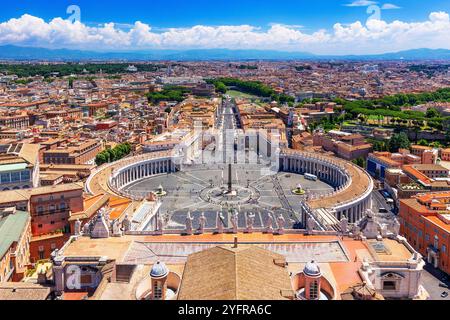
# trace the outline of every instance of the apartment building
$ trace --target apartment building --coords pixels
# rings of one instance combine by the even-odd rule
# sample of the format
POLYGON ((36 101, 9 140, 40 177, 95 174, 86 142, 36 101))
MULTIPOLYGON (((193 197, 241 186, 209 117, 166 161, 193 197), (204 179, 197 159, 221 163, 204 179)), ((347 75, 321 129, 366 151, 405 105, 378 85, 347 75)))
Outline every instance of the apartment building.
POLYGON ((372 145, 365 142, 365 140, 363 136, 359 134, 352 134, 335 130, 332 130, 327 133, 320 131, 315 132, 313 136, 313 145, 321 147, 326 151, 333 152, 339 157, 348 160, 354 160, 360 158, 367 158, 370 152, 372 152, 372 145))
POLYGON ((31 219, 29 213, 24 211, 18 211, 15 207, 11 208, 0 210, 0 283, 11 281, 20 281, 23 277, 28 265, 30 264, 30 251, 31 229, 31 219))
POLYGON ((421 194, 411 199, 405 199, 400 201, 400 220, 401 226, 400 231, 407 239, 410 244, 427 259, 429 263, 447 273, 450 274, 450 258, 448 251, 450 247, 450 192, 443 192, 441 193, 433 193, 421 194))
POLYGON ((44 162, 46 164, 87 164, 93 162, 97 154, 103 150, 102 144, 96 140, 89 140, 87 141, 71 143, 66 145, 62 145, 55 149, 45 151, 43 154, 44 162))

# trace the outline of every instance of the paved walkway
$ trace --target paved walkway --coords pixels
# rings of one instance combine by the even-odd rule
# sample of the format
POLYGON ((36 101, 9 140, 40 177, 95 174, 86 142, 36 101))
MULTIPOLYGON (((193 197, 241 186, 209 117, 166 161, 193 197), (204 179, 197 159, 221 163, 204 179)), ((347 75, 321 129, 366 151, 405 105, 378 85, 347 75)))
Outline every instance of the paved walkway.
POLYGON ((435 268, 428 263, 424 268, 424 270, 422 274, 421 283, 428 292, 432 300, 443 300, 450 301, 450 285, 449 276, 446 281, 442 281, 446 275, 445 273, 435 268), (449 293, 449 296, 445 298, 442 298, 441 295, 444 292, 449 293), (447 288, 441 287, 439 285, 440 283, 447 285, 447 288))

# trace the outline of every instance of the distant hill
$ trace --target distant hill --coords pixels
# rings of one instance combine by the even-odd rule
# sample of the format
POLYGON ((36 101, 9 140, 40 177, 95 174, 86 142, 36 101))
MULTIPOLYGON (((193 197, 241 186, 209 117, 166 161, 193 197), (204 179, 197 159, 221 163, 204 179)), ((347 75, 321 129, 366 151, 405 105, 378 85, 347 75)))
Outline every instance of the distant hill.
POLYGON ((218 49, 178 50, 158 50, 136 51, 112 52, 104 52, 62 49, 52 49, 28 47, 23 47, 9 45, 5 46, 0 46, 0 60, 44 60, 59 61, 112 60, 123 60, 134 61, 157 60, 196 61, 205 60, 223 60, 227 61, 236 60, 399 60, 403 59, 408 60, 450 60, 450 50, 442 49, 417 49, 405 51, 375 55, 349 55, 345 56, 331 55, 317 55, 305 52, 293 52, 262 50, 240 50, 218 49))

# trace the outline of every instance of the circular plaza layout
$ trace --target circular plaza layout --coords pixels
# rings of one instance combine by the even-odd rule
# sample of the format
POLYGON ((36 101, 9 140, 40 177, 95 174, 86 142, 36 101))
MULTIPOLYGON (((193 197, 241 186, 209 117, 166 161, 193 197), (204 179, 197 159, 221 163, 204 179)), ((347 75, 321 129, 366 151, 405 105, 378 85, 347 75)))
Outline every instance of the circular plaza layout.
POLYGON ((122 191, 133 196, 142 197, 155 190, 157 186, 162 186, 167 194, 161 198, 162 202, 160 213, 165 216, 167 222, 166 229, 184 229, 188 211, 194 219, 194 228, 199 216, 203 213, 207 219, 206 228, 215 228, 217 213, 222 213, 225 226, 230 226, 231 211, 235 210, 239 212, 239 226, 244 228, 247 214, 255 214, 255 227, 263 227, 270 214, 275 221, 278 214, 283 214, 288 226, 292 227, 301 221, 297 213, 301 211, 301 201, 306 199, 307 195, 315 195, 328 194, 334 191, 334 187, 323 181, 314 181, 306 179, 304 175, 293 173, 282 172, 266 175, 262 165, 232 165, 231 189, 229 185, 229 168, 226 164, 207 166, 203 165, 183 167, 183 171, 161 174, 142 179, 126 186, 122 191), (297 195, 292 192, 300 184, 305 191, 306 195, 297 195))

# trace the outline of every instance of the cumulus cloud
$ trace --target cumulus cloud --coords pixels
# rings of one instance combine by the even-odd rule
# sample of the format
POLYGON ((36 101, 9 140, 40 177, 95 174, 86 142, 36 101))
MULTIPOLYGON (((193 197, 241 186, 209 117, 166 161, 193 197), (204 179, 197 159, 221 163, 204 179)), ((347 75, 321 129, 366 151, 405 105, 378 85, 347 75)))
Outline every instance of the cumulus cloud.
POLYGON ((314 32, 305 32, 297 27, 278 23, 272 24, 266 29, 250 25, 216 26, 199 25, 187 28, 170 28, 158 32, 148 24, 138 21, 131 25, 126 30, 113 23, 91 26, 78 22, 71 22, 58 17, 47 22, 38 17, 26 15, 0 23, 0 45, 9 44, 55 48, 87 49, 94 50, 171 49, 205 49, 209 48, 248 49, 265 49, 295 51, 306 51, 321 54, 359 54, 388 52, 422 47, 450 49, 450 21, 449 14, 445 12, 432 12, 427 20, 419 22, 385 21, 372 19, 365 23, 358 21, 348 24, 337 23, 329 30, 318 30, 314 32))
POLYGON ((382 4, 384 5, 380 8, 384 10, 400 9, 402 8, 394 4, 388 3, 385 4, 382 4))
POLYGON ((373 5, 377 4, 377 2, 375 1, 362 0, 358 0, 350 3, 344 5, 344 6, 351 7, 361 7, 373 5))

